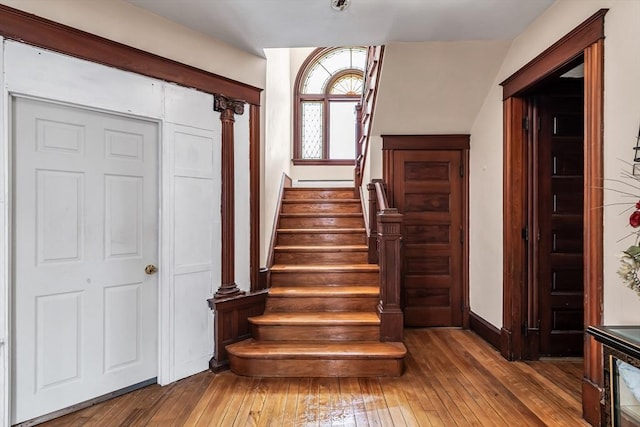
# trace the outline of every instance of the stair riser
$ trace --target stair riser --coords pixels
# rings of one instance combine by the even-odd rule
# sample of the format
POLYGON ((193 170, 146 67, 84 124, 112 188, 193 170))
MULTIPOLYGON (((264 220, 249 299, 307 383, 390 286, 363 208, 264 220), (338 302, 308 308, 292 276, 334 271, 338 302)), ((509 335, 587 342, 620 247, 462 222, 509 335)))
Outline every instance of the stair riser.
POLYGON ((279 221, 279 228, 301 229, 308 228, 360 228, 364 227, 364 222, 363 217, 359 215, 356 217, 347 217, 343 218, 337 217, 308 217, 304 218, 290 217, 281 217, 279 221))
POLYGON ((357 245, 366 244, 366 233, 357 232, 357 233, 301 233, 278 233, 277 240, 277 245, 293 246, 300 245, 314 245, 318 246, 335 245, 357 245))
POLYGON ((330 285, 359 286, 357 285, 370 286, 379 286, 379 272, 343 272, 327 273, 307 272, 271 272, 271 287, 282 286, 307 286, 330 285))
POLYGON ((281 326, 273 325, 252 325, 252 335, 255 340, 264 341, 316 341, 320 340, 325 341, 377 341, 380 339, 379 330, 379 325, 328 326, 310 325, 281 326))
POLYGON ((320 265, 339 264, 366 264, 368 259, 367 256, 367 252, 364 251, 360 252, 338 252, 326 253, 304 252, 276 252, 274 258, 275 264, 287 264, 291 265, 314 264, 320 265))
POLYGON ((313 312, 328 311, 332 312, 347 311, 375 311, 379 298, 375 297, 294 297, 279 298, 269 297, 267 300, 266 311, 277 312, 313 312))
POLYGON ((282 206, 282 213, 361 213, 361 207, 360 203, 333 203, 329 202, 323 203, 288 203, 285 201, 282 206))
POLYGON ((402 375, 404 362, 400 359, 307 359, 245 359, 229 355, 231 371, 237 375, 267 377, 397 377, 402 375))
POLYGON ((354 193, 353 189, 342 189, 338 190, 320 189, 303 189, 297 188, 295 189, 285 189, 284 198, 286 200, 315 199, 354 199, 354 193))

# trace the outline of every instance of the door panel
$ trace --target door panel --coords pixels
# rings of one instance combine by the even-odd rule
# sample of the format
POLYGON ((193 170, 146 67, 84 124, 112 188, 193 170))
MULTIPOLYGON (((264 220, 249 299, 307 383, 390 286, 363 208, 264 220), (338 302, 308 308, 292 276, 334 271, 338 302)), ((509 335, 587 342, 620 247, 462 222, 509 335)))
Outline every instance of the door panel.
POLYGON ((539 350, 541 356, 582 356, 584 331, 583 308, 583 102, 579 85, 576 94, 569 93, 543 96, 539 99, 540 130, 538 139, 539 151, 539 222, 540 226, 539 261, 540 343, 539 350))
POLYGON ((462 247, 460 240, 462 229, 462 180, 460 176, 461 151, 417 150, 398 150, 394 152, 393 181, 394 206, 404 215, 403 230, 403 273, 402 296, 406 326, 460 326, 462 322, 462 247))
POLYGON ((157 164, 158 129, 155 123, 29 99, 15 98, 13 104, 14 201, 13 220, 14 286, 13 290, 12 381, 13 422, 22 422, 155 377, 157 369, 157 277, 144 274, 145 264, 157 264, 158 197, 157 164))

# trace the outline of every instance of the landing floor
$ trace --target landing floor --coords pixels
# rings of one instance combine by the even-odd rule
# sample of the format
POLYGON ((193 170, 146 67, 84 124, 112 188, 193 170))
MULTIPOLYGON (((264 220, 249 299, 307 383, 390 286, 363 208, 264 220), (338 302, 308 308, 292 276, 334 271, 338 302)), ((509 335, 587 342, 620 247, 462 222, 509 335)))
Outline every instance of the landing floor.
POLYGON ((405 373, 401 378, 347 379, 316 378, 292 379, 238 377, 228 372, 216 375, 207 371, 165 387, 151 386, 42 425, 49 426, 245 426, 469 426, 587 426, 581 418, 581 395, 582 361, 576 359, 533 362, 507 362, 489 345, 471 331, 451 329, 406 329, 405 342, 409 350, 405 373))

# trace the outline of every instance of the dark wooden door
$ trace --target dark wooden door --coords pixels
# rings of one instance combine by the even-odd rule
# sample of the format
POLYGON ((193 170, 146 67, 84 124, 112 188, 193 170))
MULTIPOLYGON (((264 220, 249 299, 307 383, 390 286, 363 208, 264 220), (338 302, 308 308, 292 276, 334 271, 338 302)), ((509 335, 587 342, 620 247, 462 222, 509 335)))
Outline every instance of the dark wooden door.
POLYGON ((584 197, 583 184, 584 178, 583 161, 584 149, 583 134, 584 122, 582 86, 580 81, 569 81, 563 85, 560 81, 556 86, 554 94, 538 97, 538 112, 540 123, 537 141, 538 147, 538 220, 539 225, 538 260, 539 322, 539 356, 581 356, 583 351, 584 324, 583 315, 584 298, 583 271, 583 203, 584 197))
POLYGON ((396 150, 393 156, 393 191, 395 207, 404 214, 403 233, 403 272, 402 295, 405 325, 410 326, 461 326, 463 317, 462 266, 463 207, 462 203, 463 183, 461 175, 463 151, 458 150, 396 150))

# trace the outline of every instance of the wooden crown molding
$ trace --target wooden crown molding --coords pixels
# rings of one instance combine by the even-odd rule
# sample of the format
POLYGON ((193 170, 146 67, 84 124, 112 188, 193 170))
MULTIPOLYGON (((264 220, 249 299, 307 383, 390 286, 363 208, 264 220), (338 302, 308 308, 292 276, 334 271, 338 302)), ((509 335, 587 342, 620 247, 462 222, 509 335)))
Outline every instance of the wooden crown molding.
POLYGON ((204 91, 213 94, 221 94, 236 99, 243 99, 254 105, 260 105, 260 94, 262 89, 243 83, 172 60, 59 23, 0 4, 0 36, 82 59, 170 82, 204 91))
POLYGON ((515 95, 530 87, 538 81, 552 74, 571 60, 581 55, 583 50, 604 37, 604 17, 609 9, 601 9, 594 14, 520 69, 499 84, 503 87, 503 100, 515 95))

